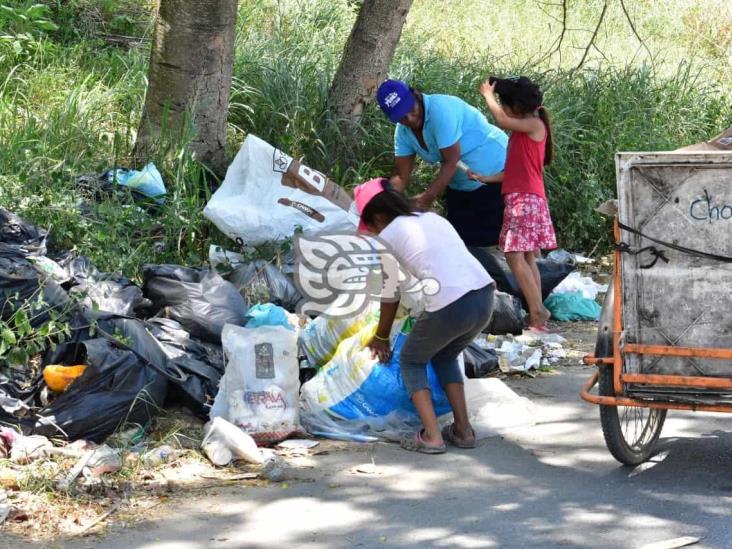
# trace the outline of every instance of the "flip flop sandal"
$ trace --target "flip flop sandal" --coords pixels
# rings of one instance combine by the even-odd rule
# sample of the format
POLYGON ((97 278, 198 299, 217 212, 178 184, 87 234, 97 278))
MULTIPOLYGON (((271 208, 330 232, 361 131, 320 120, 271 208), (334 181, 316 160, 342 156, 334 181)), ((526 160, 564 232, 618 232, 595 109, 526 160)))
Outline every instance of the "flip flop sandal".
POLYGON ((457 436, 454 431, 454 424, 446 425, 442 430, 442 435, 444 440, 456 447, 463 449, 472 449, 476 447, 475 433, 473 429, 473 440, 468 440, 464 439, 457 436))
POLYGON ((422 438, 422 431, 418 431, 413 435, 404 436, 401 440, 400 445, 404 450, 428 454, 441 454, 447 451, 446 446, 444 443, 439 446, 429 446, 422 438))

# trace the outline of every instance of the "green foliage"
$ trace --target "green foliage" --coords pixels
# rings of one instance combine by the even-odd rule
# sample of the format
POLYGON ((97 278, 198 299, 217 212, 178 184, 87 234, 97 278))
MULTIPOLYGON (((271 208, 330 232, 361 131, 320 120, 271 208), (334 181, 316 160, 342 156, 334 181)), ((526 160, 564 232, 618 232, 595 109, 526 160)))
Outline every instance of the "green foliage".
POLYGON ((45 40, 45 33, 58 30, 58 26, 49 19, 50 11, 49 7, 43 4, 26 5, 22 3, 16 6, 0 4, 0 59, 9 58, 15 61, 19 61, 44 52, 51 53, 53 46, 45 40))
POLYGON ((24 365, 34 356, 44 352, 48 349, 53 349, 71 335, 70 326, 68 322, 70 313, 78 304, 72 299, 65 307, 59 308, 50 307, 43 298, 42 286, 38 291, 26 300, 20 301, 17 296, 5 295, 4 306, 0 316, 0 365, 19 366, 24 365), (36 322, 42 317, 48 316, 48 320, 40 323, 36 322), (11 302, 16 304, 15 308, 11 308, 11 302))
MULTIPOLYGON (((731 70, 728 49, 731 17, 727 0, 707 0, 719 4, 719 9, 703 10, 692 0, 626 3, 652 56, 640 45, 614 1, 597 45, 582 70, 576 70, 588 33, 570 31, 560 52, 552 52, 559 34, 557 7, 531 0, 451 0, 449 17, 445 16, 444 0, 421 0, 413 5, 390 75, 405 78, 426 92, 455 94, 482 108, 477 86, 486 75, 525 73, 537 78, 545 88, 546 102, 554 116, 557 148, 556 163, 547 170, 547 185, 553 215, 562 246, 587 252, 607 242, 609 226, 592 208, 615 193, 614 153, 619 150, 667 150, 706 139, 732 124, 731 70)), ((132 165, 130 156, 143 106, 152 19, 151 2, 144 0, 71 0, 50 3, 32 19, 52 21, 59 29, 0 24, 3 35, 30 34, 40 47, 24 47, 19 55, 6 45, 0 46, 0 205, 51 229, 57 247, 89 255, 101 269, 137 276, 142 263, 203 264, 210 244, 236 247, 201 216, 213 178, 185 152, 190 133, 163 143, 153 158, 170 192, 165 206, 153 209, 136 204, 125 190, 97 198, 77 187, 76 175, 132 165), (122 44, 117 35, 131 38, 122 44)), ((240 2, 229 124, 229 149, 233 155, 246 134, 253 133, 329 175, 346 188, 392 170, 393 127, 372 104, 365 111, 354 146, 348 145, 328 111, 328 90, 360 3, 346 0, 265 0, 240 2)), ((570 28, 593 29, 601 1, 572 2, 570 28)), ((429 183, 435 168, 419 163, 414 190, 429 183)), ((32 2, 13 2, 13 13, 31 9, 32 2)))

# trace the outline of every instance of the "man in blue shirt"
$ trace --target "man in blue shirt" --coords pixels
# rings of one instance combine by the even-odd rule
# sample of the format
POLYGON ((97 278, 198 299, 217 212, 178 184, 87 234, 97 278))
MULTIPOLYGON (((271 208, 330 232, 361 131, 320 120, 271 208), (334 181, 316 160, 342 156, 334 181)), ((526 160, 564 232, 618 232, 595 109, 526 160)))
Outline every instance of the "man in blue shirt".
POLYGON ((416 156, 431 164, 441 164, 438 173, 426 190, 412 198, 420 208, 429 209, 437 198, 445 193, 448 219, 466 244, 491 274, 495 273, 495 261, 483 248, 497 244, 502 223, 503 203, 500 184, 505 162, 508 138, 502 130, 490 124, 481 112, 458 97, 446 95, 427 95, 411 88, 405 83, 395 80, 387 80, 378 88, 377 99, 382 110, 395 125, 395 169, 394 186, 405 191, 413 169, 416 156), (492 183, 485 184, 469 179, 467 169, 483 175, 491 176, 492 183))

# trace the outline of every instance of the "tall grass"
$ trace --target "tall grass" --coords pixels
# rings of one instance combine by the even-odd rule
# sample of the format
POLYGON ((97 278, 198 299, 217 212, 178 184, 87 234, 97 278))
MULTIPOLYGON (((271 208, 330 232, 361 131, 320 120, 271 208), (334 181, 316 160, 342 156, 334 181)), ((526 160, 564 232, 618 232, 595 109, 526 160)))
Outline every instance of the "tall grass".
MULTIPOLYGON (((732 124, 730 59, 716 46, 732 42, 725 29, 732 28, 732 13, 727 20, 722 1, 715 17, 691 0, 660 0, 667 10, 658 10, 658 2, 633 3, 633 16, 651 54, 642 48, 615 6, 610 13, 595 50, 584 68, 575 70, 585 33, 571 31, 561 52, 547 56, 558 34, 555 9, 531 0, 451 0, 449 14, 440 0, 416 1, 390 71, 429 93, 451 93, 481 106, 477 85, 488 73, 526 73, 538 79, 546 89, 546 103, 555 116, 557 159, 546 175, 553 216, 563 246, 586 251, 607 242, 608 226, 591 208, 615 193, 613 154, 618 150, 667 150, 704 139, 732 124)), ((186 137, 153 157, 169 188, 167 205, 155 212, 139 210, 125 196, 92 201, 75 184, 76 175, 128 164, 144 98, 148 52, 145 46, 120 47, 105 37, 120 34, 150 38, 149 2, 142 0, 76 0, 62 3, 50 2, 59 31, 36 35, 37 46, 18 54, 0 45, 0 204, 52 229, 57 246, 88 254, 104 269, 120 270, 134 277, 143 262, 203 263, 209 243, 233 245, 200 215, 210 192, 207 173, 186 153, 186 137)), ((230 151, 233 155, 246 134, 253 133, 328 174, 345 187, 391 171, 393 127, 372 104, 363 115, 356 146, 347 147, 327 107, 327 92, 355 16, 354 3, 346 0, 265 0, 240 4, 229 130, 230 151)), ((590 28, 598 13, 595 0, 574 7, 571 27, 590 28)), ((415 185, 424 186, 435 171, 420 164, 415 185)))

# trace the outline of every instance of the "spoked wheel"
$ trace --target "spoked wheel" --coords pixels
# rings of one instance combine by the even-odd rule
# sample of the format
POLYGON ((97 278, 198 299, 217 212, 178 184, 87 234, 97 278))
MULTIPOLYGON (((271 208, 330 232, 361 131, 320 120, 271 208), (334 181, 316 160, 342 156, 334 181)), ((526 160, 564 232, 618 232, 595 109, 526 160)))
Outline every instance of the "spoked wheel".
MULTIPOLYGON (((600 416, 603 433, 608 450, 620 462, 626 465, 637 465, 645 461, 654 453, 666 416, 666 410, 635 407, 600 405, 600 416)), ((605 299, 599 325, 595 351, 595 356, 599 358, 612 357, 612 324, 614 297, 613 285, 611 284, 605 299)), ((612 366, 599 366, 599 395, 604 396, 615 396, 612 366)))

